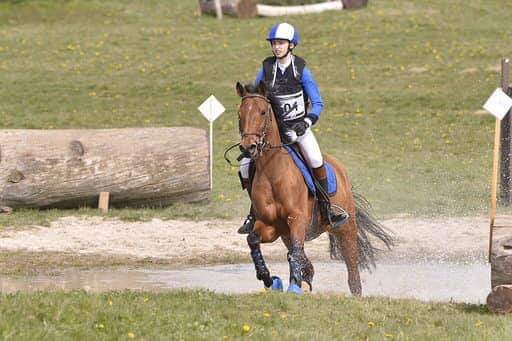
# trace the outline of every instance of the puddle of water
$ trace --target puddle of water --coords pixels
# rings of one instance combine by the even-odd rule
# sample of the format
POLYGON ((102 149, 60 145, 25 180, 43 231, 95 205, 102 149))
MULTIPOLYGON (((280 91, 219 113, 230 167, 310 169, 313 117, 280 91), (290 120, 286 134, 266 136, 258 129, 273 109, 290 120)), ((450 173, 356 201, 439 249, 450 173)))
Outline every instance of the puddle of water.
MULTIPOLYGON (((222 293, 248 293, 261 291, 262 283, 256 280, 253 264, 237 264, 175 270, 110 270, 88 271, 66 271, 56 276, 41 275, 28 277, 12 277, 0 276, 0 290, 4 293, 20 291, 85 289, 94 292, 129 289, 160 292, 180 288, 203 288, 222 293)), ((451 301, 473 303, 484 303, 490 289, 490 266, 487 264, 427 263, 408 264, 381 264, 371 273, 365 272, 361 273, 364 296, 384 296, 396 298, 413 298, 425 301, 451 301)), ((349 293, 345 265, 337 262, 314 263, 316 273, 313 285, 314 292, 322 292, 349 293)), ((272 274, 280 276, 285 283, 288 279, 288 263, 283 263, 268 264, 272 274)))

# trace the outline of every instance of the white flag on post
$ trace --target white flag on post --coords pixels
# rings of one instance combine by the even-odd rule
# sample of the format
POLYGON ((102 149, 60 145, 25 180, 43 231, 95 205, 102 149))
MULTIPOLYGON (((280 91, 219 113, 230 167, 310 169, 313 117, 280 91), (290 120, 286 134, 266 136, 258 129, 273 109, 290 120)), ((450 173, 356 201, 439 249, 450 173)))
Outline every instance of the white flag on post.
POLYGON ((483 106, 484 109, 500 120, 508 113, 512 106, 512 100, 501 88, 497 88, 491 95, 483 106))
POLYGON ((224 106, 218 101, 214 95, 212 95, 202 103, 198 108, 198 109, 209 122, 212 122, 216 120, 225 110, 224 106))
POLYGON ((202 114, 209 122, 209 148, 210 156, 209 160, 210 166, 210 189, 213 189, 213 122, 225 111, 225 107, 218 101, 214 95, 212 95, 204 101, 198 108, 198 109, 202 114))

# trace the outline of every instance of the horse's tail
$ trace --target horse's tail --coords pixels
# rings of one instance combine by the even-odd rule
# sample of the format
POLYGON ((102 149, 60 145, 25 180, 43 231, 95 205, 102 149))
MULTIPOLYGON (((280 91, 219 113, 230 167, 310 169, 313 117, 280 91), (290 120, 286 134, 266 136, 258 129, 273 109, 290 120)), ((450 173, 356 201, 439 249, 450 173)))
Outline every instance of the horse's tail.
MULTIPOLYGON (((382 250, 371 244, 368 234, 380 240, 389 250, 394 244, 394 238, 391 232, 387 230, 384 226, 377 221, 370 211, 371 207, 368 201, 361 194, 353 193, 356 207, 356 221, 358 229, 358 236, 357 240, 359 253, 359 268, 364 269, 371 270, 372 267, 375 268, 375 260, 376 254, 382 250)), ((335 236, 329 234, 330 244, 330 254, 332 259, 336 259, 343 260, 340 244, 335 236)))

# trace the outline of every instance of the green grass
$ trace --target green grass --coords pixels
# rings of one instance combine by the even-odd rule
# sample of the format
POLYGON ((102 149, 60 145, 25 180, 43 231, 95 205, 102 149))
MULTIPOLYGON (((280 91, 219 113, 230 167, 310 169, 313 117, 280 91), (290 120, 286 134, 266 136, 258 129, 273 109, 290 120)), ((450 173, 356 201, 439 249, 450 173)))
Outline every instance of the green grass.
POLYGON ((178 291, 162 294, 127 292, 116 292, 101 294, 89 294, 80 291, 67 293, 58 292, 46 293, 2 295, 0 309, 0 338, 5 339, 87 339, 135 339, 212 340, 249 338, 260 340, 276 339, 293 340, 330 340, 334 339, 365 340, 399 339, 412 340, 506 340, 512 333, 512 317, 491 315, 482 305, 423 303, 412 300, 393 300, 382 298, 355 299, 337 295, 317 295, 300 297, 284 294, 223 295, 203 291, 178 291))
MULTIPOLYGON (((283 18, 301 30, 302 41, 296 52, 307 60, 320 85, 326 108, 315 130, 323 151, 335 155, 346 165, 357 190, 371 201, 379 215, 402 213, 427 216, 485 214, 488 204, 494 122, 492 116, 475 114, 500 81, 498 68, 501 56, 512 56, 508 32, 504 29, 512 16, 512 7, 503 5, 502 0, 406 1, 372 1, 367 8, 357 11, 326 12, 321 14, 283 18)), ((236 169, 223 162, 222 153, 225 147, 238 141, 236 109, 239 102, 234 89, 235 82, 253 80, 262 59, 270 53, 264 38, 268 29, 278 19, 265 17, 242 21, 229 17, 221 22, 210 16, 196 16, 196 1, 91 1, 54 1, 12 1, 0 3, 0 128, 91 128, 169 126, 190 125, 207 129, 207 123, 197 110, 198 105, 212 93, 225 105, 228 111, 215 122, 214 188, 210 203, 205 205, 182 205, 162 210, 119 210, 115 214, 135 218, 139 216, 219 218, 241 217, 247 210, 248 200, 239 187, 236 169)), ((0 215, 0 225, 12 225, 20 221, 46 222, 56 215, 82 214, 78 211, 47 212, 23 211, 10 216, 0 215)))

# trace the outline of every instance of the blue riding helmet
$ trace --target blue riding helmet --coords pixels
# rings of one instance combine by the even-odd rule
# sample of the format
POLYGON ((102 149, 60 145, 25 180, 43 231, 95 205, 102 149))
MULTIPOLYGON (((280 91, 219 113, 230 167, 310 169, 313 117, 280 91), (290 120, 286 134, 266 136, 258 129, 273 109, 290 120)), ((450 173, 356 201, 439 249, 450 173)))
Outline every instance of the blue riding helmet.
POLYGON ((299 42, 299 35, 293 26, 287 23, 280 23, 273 26, 272 27, 269 32, 266 40, 271 41, 276 39, 280 39, 287 40, 297 46, 299 42))

